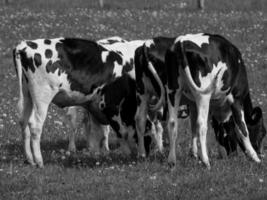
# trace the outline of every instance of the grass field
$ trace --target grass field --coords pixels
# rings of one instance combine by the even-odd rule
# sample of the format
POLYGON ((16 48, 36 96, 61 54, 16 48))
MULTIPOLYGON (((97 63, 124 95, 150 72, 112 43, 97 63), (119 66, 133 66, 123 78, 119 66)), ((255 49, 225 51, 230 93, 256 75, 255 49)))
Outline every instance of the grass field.
POLYGON ((14 0, 7 7, 0 3, 0 200, 19 199, 154 199, 205 199, 235 199, 262 200, 267 199, 267 161, 263 160, 262 164, 258 165, 247 160, 241 152, 239 156, 225 159, 219 159, 213 137, 213 132, 209 130, 209 143, 212 168, 209 172, 200 164, 188 156, 190 135, 189 124, 187 120, 183 121, 179 131, 177 154, 178 163, 174 170, 170 170, 166 163, 167 148, 164 155, 153 156, 144 161, 138 161, 135 156, 127 157, 115 152, 107 156, 90 155, 82 150, 84 146, 83 136, 79 135, 78 146, 80 150, 77 154, 68 156, 64 153, 67 148, 67 134, 69 130, 60 123, 60 116, 65 112, 53 106, 50 107, 42 138, 42 147, 45 164, 45 169, 37 169, 23 164, 23 157, 20 131, 17 121, 16 105, 18 94, 17 80, 12 61, 12 49, 22 39, 48 38, 61 36, 78 37, 97 39, 117 35, 127 39, 148 38, 159 35, 176 36, 186 33, 207 32, 222 34, 236 45, 242 52, 247 68, 252 96, 254 105, 261 105, 266 120, 267 48, 267 5, 266 0, 206 0, 206 9, 204 13, 197 10, 195 0, 182 1, 174 0, 107 0, 104 9, 100 9, 96 1, 90 0, 45 0, 14 0))

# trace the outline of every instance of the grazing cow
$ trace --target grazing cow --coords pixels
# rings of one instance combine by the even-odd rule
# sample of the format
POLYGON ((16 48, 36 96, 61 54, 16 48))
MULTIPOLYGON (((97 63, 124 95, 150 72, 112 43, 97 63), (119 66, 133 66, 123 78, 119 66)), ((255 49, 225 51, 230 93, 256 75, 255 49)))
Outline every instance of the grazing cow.
POLYGON ((197 154, 197 136, 199 137, 201 149, 201 159, 206 166, 210 169, 210 164, 207 152, 206 142, 207 124, 209 112, 220 123, 224 123, 229 121, 231 114, 234 121, 234 129, 247 155, 254 161, 259 163, 260 159, 251 144, 249 137, 248 125, 254 128, 259 127, 264 127, 262 120, 262 112, 259 107, 253 108, 250 96, 246 70, 239 50, 227 40, 221 36, 208 34, 188 34, 177 38, 165 57, 167 73, 167 93, 169 117, 168 122, 168 129, 171 142, 170 151, 168 160, 171 165, 176 163, 175 143, 177 135, 177 128, 178 124, 176 115, 180 102, 181 96, 184 95, 191 100, 195 102, 196 106, 194 115, 195 119, 196 132, 193 132, 193 153, 197 154), (256 120, 254 120, 254 112, 256 120))
MULTIPOLYGON (((135 61, 136 73, 137 95, 139 103, 136 115, 136 128, 138 133, 138 137, 142 138, 144 127, 143 119, 147 112, 150 96, 156 95, 160 97, 157 105, 148 107, 155 110, 166 100, 166 89, 167 77, 169 82, 168 91, 169 106, 171 106, 175 99, 175 92, 169 89, 175 86, 180 87, 180 82, 176 83, 179 74, 181 74, 181 81, 184 85, 184 79, 181 73, 174 68, 174 64, 179 60, 177 55, 169 56, 173 52, 169 50, 174 43, 175 38, 170 38, 158 37, 148 41, 141 47, 136 50, 135 61)), ((239 51, 228 42, 224 41, 226 46, 221 45, 221 48, 225 47, 224 54, 228 60, 227 66, 234 69, 230 71, 230 77, 227 77, 227 81, 224 87, 231 86, 230 92, 235 93, 243 92, 246 97, 241 95, 240 100, 246 105, 245 114, 245 119, 253 146, 260 155, 262 152, 262 142, 266 132, 263 122, 261 109, 257 107, 253 109, 250 99, 249 94, 245 69, 243 65, 238 69, 233 68, 235 63, 235 56, 233 57, 226 51, 228 47, 235 50, 235 54, 240 55, 239 51), (229 80, 237 77, 243 77, 245 83, 242 87, 235 82, 229 80), (236 72, 233 75, 232 71, 236 72)), ((226 149, 228 154, 236 150, 236 142, 238 141, 244 151, 244 143, 240 141, 239 127, 235 125, 239 122, 233 124, 233 118, 229 118, 233 113, 227 112, 224 119, 220 118, 224 113, 224 107, 214 108, 214 105, 211 110, 217 110, 218 112, 213 112, 209 113, 213 116, 213 127, 216 134, 216 138, 226 149), (236 136, 238 133, 239 137, 236 136)), ((189 63, 195 66, 190 69, 197 79, 199 71, 210 76, 207 69, 212 69, 208 58, 214 59, 214 56, 220 60, 222 56, 219 47, 214 46, 215 50, 211 50, 211 47, 207 45, 199 57, 197 55, 190 57, 189 63)), ((189 90, 183 88, 182 93, 181 101, 175 104, 177 109, 178 105, 189 104, 190 108, 191 127, 193 134, 193 140, 192 151, 194 156, 197 156, 197 146, 196 129, 199 129, 196 122, 197 118, 197 106, 195 98, 187 98, 189 90)), ((175 150, 175 141, 177 129, 177 110, 174 110, 170 107, 172 113, 169 113, 169 130, 170 146, 171 150, 168 159, 170 164, 176 163, 175 150)), ((143 155, 144 147, 140 142, 139 151, 143 155)), ((212 104, 216 103, 218 96, 215 95, 216 99, 212 94, 212 104)), ((196 34, 195 42, 201 42, 196 34)), ((254 153, 256 161, 259 161, 254 153)), ((191 46, 198 46, 191 43, 191 46)), ((235 118, 238 114, 234 113, 235 118)), ((222 105, 226 106, 224 101, 222 105)), ((221 104, 221 100, 217 101, 221 104)), ((199 52, 194 50, 194 53, 199 52)), ((202 85, 208 83, 204 82, 202 85)))
MULTIPOLYGON (((65 117, 63 119, 64 123, 69 126, 71 130, 69 134, 69 142, 68 149, 71 153, 76 151, 75 138, 79 125, 82 125, 83 131, 86 135, 87 139, 87 145, 91 150, 95 152, 99 152, 102 146, 104 150, 109 151, 108 138, 109 133, 110 129, 109 125, 103 125, 98 122, 90 113, 81 107, 76 106, 72 106, 67 108, 67 112, 65 117), (82 115, 83 119, 81 124, 78 119, 78 115, 82 115)), ((117 36, 112 37, 108 37, 97 41, 97 43, 103 46, 107 46, 110 49, 116 50, 120 51, 125 45, 121 43, 125 43, 129 41, 117 36), (119 49, 117 44, 115 49, 114 44, 115 42, 120 44, 119 49)), ((142 44, 142 41, 136 41, 137 46, 142 44)), ((131 62, 128 58, 128 63, 132 63, 131 62)))
MULTIPOLYGON (((125 68, 133 69, 133 63, 134 55, 136 48, 141 46, 144 41, 140 40, 127 41, 121 38, 116 36, 117 37, 112 37, 96 41, 97 43, 103 46, 107 49, 117 52, 120 54, 125 64, 123 71, 128 70, 125 68)), ((85 130, 87 137, 88 147, 94 151, 99 151, 101 145, 101 141, 103 141, 105 149, 109 151, 108 142, 108 127, 99 123, 94 117, 87 112, 84 116, 88 119, 84 121, 83 126, 85 130), (93 133, 96 131, 97 129, 97 133, 93 133), (94 130, 91 129, 94 127, 94 130)), ((68 123, 72 129, 69 139, 69 151, 76 151, 75 140, 75 134, 78 124, 76 115, 77 117, 78 107, 68 107, 67 117, 64 121, 68 123)), ((157 144, 159 144, 159 149, 162 150, 162 141, 160 140, 162 132, 162 128, 160 123, 159 123, 158 119, 154 119, 152 127, 157 127, 153 132, 152 130, 152 135, 156 136, 157 140, 157 144)), ((113 92, 109 94, 111 98, 116 98, 117 95, 121 97, 130 92, 125 90, 125 94, 121 93, 120 87, 116 88, 116 86, 112 86, 114 90, 119 94, 113 92)), ((135 79, 135 71, 131 69, 128 73, 133 80, 135 79)), ((135 104, 136 106, 135 100, 130 103, 132 108, 135 113, 135 104)), ((132 96, 135 95, 135 88, 131 87, 133 90, 132 96)), ((130 81, 126 82, 120 81, 124 84, 128 84, 130 81)), ((133 116, 129 114, 128 119, 129 119, 133 116)), ((124 149, 129 152, 129 151, 125 146, 124 149)), ((133 123, 133 119, 131 119, 131 123, 133 123)), ((128 109, 123 109, 127 112, 128 109)), ((131 128, 133 131, 134 127, 131 128)))
MULTIPOLYGON (((22 130, 24 145, 24 149, 27 161, 31 164, 43 167, 43 160, 40 148, 40 140, 44 121, 45 121, 49 104, 52 102, 60 107, 77 106, 77 105, 85 107, 88 111, 94 115, 95 119, 103 124, 108 124, 110 119, 101 111, 106 107, 98 101, 104 101, 102 89, 115 80, 125 74, 131 77, 135 75, 132 65, 124 60, 121 55, 122 52, 110 50, 101 45, 96 42, 82 39, 64 38, 56 38, 54 39, 42 39, 22 41, 14 50, 14 59, 19 81, 19 99, 18 106, 20 114, 20 123, 22 130)), ((116 131, 117 126, 115 122, 117 120, 120 125, 124 126, 126 124, 121 122, 120 115, 111 121, 116 131)), ((124 132, 118 134, 125 138, 124 132)), ((119 109, 119 105, 115 108, 119 109)))

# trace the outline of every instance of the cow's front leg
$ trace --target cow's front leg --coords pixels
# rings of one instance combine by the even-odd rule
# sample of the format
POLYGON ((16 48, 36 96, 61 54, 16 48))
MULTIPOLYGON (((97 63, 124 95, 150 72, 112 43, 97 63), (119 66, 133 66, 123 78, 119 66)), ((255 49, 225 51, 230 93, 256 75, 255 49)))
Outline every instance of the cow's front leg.
POLYGON ((146 153, 144 143, 144 137, 146 125, 147 113, 148 95, 144 94, 142 95, 138 94, 137 97, 137 109, 135 117, 136 124, 136 128, 138 139, 138 152, 139 156, 144 157, 146 156, 146 153))
POLYGON ((240 138, 242 143, 243 144, 245 149, 245 153, 254 161, 258 163, 260 163, 261 162, 256 152, 252 146, 249 136, 249 133, 246 124, 244 116, 244 112, 240 103, 236 102, 234 102, 232 106, 231 106, 233 114, 234 120, 236 124, 235 128, 236 132, 240 138))
POLYGON ((168 164, 172 167, 176 165, 176 143, 178 127, 178 119, 177 115, 179 107, 181 92, 178 90, 169 90, 168 93, 167 98, 168 96, 168 103, 169 117, 167 127, 168 125, 168 130, 170 147, 170 151, 168 157, 168 164))

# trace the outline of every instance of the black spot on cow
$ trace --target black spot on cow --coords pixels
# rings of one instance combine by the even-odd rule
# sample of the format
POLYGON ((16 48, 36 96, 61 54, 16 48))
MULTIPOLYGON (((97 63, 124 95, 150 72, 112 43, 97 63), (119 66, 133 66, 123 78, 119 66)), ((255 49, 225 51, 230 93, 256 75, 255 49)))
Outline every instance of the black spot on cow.
POLYGON ((60 82, 59 87, 62 87, 62 83, 61 84, 60 82))
POLYGON ((56 43, 55 47, 56 51, 61 52, 63 47, 63 44, 61 43, 56 43))
POLYGON ((53 63, 51 60, 49 60, 46 65, 46 69, 47 73, 54 72, 53 65, 52 67, 53 63))
POLYGON ((38 45, 34 42, 30 41, 26 41, 26 43, 29 47, 33 49, 37 49, 38 45))
POLYGON ((34 63, 33 64, 33 60, 32 56, 31 58, 28 58, 26 53, 25 50, 27 48, 22 49, 24 50, 20 50, 20 53, 19 51, 21 58, 21 62, 23 67, 26 71, 31 70, 34 74, 35 70, 34 63))
POLYGON ((106 62, 109 63, 115 63, 113 62, 117 61, 117 63, 121 65, 122 63, 122 57, 120 55, 113 51, 110 51, 107 57, 107 58, 106 62))
POLYGON ((170 101, 173 107, 174 107, 175 99, 175 93, 177 92, 173 91, 167 95, 169 95, 169 97, 170 101))
POLYGON ((53 54, 52 51, 53 50, 47 49, 45 51, 45 57, 49 59, 51 58, 53 54))
POLYGON ((51 44, 51 40, 47 39, 45 39, 44 42, 44 44, 49 45, 51 44))
POLYGON ((34 62, 36 67, 39 67, 42 63, 41 55, 39 53, 35 53, 34 56, 34 62))
POLYGON ((129 62, 125 62, 127 63, 123 66, 122 73, 123 74, 127 73, 133 69, 133 64, 134 66, 133 59, 130 59, 130 64, 129 62))

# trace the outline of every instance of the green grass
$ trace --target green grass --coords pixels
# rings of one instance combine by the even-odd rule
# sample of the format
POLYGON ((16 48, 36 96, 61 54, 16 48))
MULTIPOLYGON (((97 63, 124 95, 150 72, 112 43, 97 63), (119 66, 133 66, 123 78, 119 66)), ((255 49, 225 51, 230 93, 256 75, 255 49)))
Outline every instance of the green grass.
POLYGON ((12 49, 21 39, 46 38, 64 36, 98 39, 114 35, 118 35, 127 39, 148 38, 159 35, 176 36, 186 33, 205 32, 218 33, 223 35, 233 42, 242 52, 247 68, 254 105, 261 105, 266 119, 266 112, 267 56, 266 52, 267 48, 267 11, 266 0, 238 0, 232 1, 206 0, 206 12, 197 11, 195 0, 182 1, 172 0, 106 0, 107 4, 104 9, 100 9, 96 1, 76 0, 60 0, 56 1, 26 0, 13 0, 9 6, 0 6, 0 157, 0 199, 113 199, 245 199, 267 199, 267 163, 264 159, 261 165, 257 165, 247 160, 241 152, 240 156, 224 159, 219 159, 213 137, 213 132, 209 131, 209 146, 212 169, 209 171, 196 161, 188 156, 190 137, 189 121, 182 121, 179 133, 177 151, 177 167, 171 171, 166 164, 168 147, 166 147, 164 155, 153 156, 145 161, 139 161, 135 156, 127 157, 115 152, 108 156, 100 156, 92 155, 82 151, 85 144, 82 135, 79 135, 79 151, 76 155, 67 156, 64 151, 67 147, 67 134, 69 129, 53 121, 58 120, 64 112, 54 106, 50 107, 42 138, 42 148, 46 166, 42 170, 23 165, 23 156, 21 142, 21 136, 17 122, 16 104, 18 95, 17 81, 12 61, 12 49))

